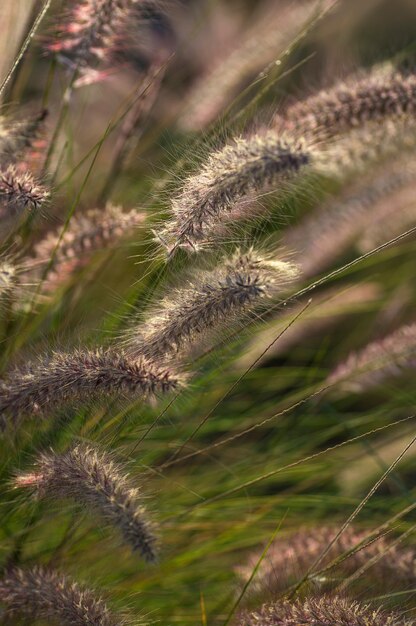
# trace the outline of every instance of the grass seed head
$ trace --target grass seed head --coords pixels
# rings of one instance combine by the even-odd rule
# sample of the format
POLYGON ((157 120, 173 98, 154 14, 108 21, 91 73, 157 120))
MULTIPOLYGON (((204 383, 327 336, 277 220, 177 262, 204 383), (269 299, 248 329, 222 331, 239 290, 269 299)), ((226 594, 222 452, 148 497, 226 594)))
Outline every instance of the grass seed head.
POLYGON ((254 135, 245 139, 238 139, 227 145, 222 150, 212 153, 199 172, 186 180, 180 192, 172 201, 172 217, 157 235, 171 255, 179 246, 196 250, 215 233, 218 223, 226 220, 237 203, 254 192, 259 192, 270 187, 277 187, 295 175, 305 166, 311 162, 311 152, 302 141, 294 141, 288 138, 283 138, 275 132, 271 131, 263 135, 254 135))
POLYGON ((15 482, 19 486, 32 488, 41 496, 56 498, 71 498, 88 506, 92 512, 101 514, 106 521, 118 529, 126 542, 135 550, 139 551, 145 560, 151 562, 155 561, 157 552, 154 525, 149 519, 143 504, 139 489, 133 486, 129 477, 118 464, 113 461, 110 455, 87 444, 80 444, 64 454, 47 453, 40 456, 34 469, 28 474, 19 476, 15 482))
POLYGON ((11 372, 0 386, 0 414, 6 423, 8 417, 15 419, 22 415, 33 413, 40 414, 80 400, 87 403, 93 399, 100 401, 104 398, 114 397, 145 398, 177 389, 181 382, 180 378, 167 368, 162 368, 142 358, 132 359, 112 350, 98 349, 94 350, 78 350, 71 353, 56 352, 36 362, 29 363, 25 369, 11 372))
POLYGON ((64 575, 58 572, 39 567, 29 569, 13 568, 5 572, 0 580, 0 601, 3 605, 7 616, 23 615, 32 618, 41 618, 54 621, 67 626, 126 626, 125 619, 112 613, 103 600, 90 590, 82 587, 64 575))
POLYGON ((379 626, 414 626, 415 621, 406 619, 392 613, 388 613, 380 609, 374 609, 370 606, 336 596, 324 596, 320 598, 309 598, 292 602, 284 601, 263 605, 259 611, 241 614, 238 626, 379 626))
POLYGON ((186 348, 205 335, 214 326, 228 325, 253 308, 264 298, 269 298, 287 288, 298 277, 298 269, 296 265, 289 262, 265 257, 251 248, 248 252, 238 251, 212 271, 203 272, 185 288, 177 290, 172 297, 166 298, 143 327, 133 328, 128 339, 129 347, 135 352, 142 353, 151 358, 158 358, 173 354, 186 348))

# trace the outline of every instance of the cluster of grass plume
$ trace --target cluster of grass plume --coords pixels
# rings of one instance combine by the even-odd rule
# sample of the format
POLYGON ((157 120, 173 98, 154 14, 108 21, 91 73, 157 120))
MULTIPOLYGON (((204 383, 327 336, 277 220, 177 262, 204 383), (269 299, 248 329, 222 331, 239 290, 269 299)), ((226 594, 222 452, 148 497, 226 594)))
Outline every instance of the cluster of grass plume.
POLYGON ((404 385, 414 372, 416 330, 400 309, 385 336, 343 357, 350 338, 357 345, 368 316, 393 308, 391 294, 402 275, 412 276, 414 246, 388 247, 387 237, 400 244, 415 215, 411 195, 415 171, 416 127, 416 80, 414 71, 399 70, 394 62, 375 66, 281 109, 286 87, 300 93, 296 72, 313 67, 308 51, 331 2, 286 3, 276 14, 281 22, 257 22, 221 66, 192 83, 193 65, 185 44, 170 56, 162 42, 184 8, 172 5, 168 23, 159 3, 137 0, 75 0, 52 7, 48 0, 28 32, 18 60, 0 89, 7 105, 36 93, 39 114, 0 117, 0 222, 40 213, 46 204, 61 226, 46 218, 38 231, 29 218, 4 239, 0 256, 1 356, 0 415, 4 445, 0 479, 8 487, 2 495, 0 602, 5 620, 42 620, 77 626, 123 626, 131 620, 110 610, 101 598, 62 572, 76 566, 80 580, 106 576, 123 592, 126 604, 145 606, 165 623, 233 623, 248 626, 414 626, 413 616, 388 609, 415 584, 415 547, 398 544, 413 531, 414 493, 398 465, 413 439, 387 469, 371 445, 381 431, 402 432, 397 426, 415 417, 402 414, 403 405, 415 404, 411 389, 383 400, 372 412, 356 398, 358 410, 349 414, 325 389, 364 393, 396 378, 404 385), (379 463, 380 479, 356 501, 344 497, 337 484, 340 462, 346 467, 362 449, 379 463), (130 460, 154 471, 146 472, 169 546, 162 568, 142 571, 138 555, 148 564, 158 562, 158 533, 146 506, 140 477, 137 486, 127 467, 130 460), (56 13, 57 37, 44 45, 46 61, 25 53, 49 8, 56 13), (289 526, 288 515, 297 523, 293 533, 270 541, 267 550, 256 550, 235 570, 241 549, 260 544, 276 523, 289 526), (175 140, 183 146, 173 173, 182 179, 165 207, 166 154, 175 140), (143 15, 161 47, 149 61, 137 26, 143 15), (22 311, 9 305, 17 285, 35 284, 31 301, 22 311), (53 129, 45 154, 34 154, 49 108, 53 129), (267 194, 275 207, 269 220, 255 219, 253 205, 267 194), (394 542, 389 534, 362 531, 384 514, 382 529, 399 527, 405 532, 394 542), (146 85, 117 69, 126 58, 150 78, 146 85), (299 209, 301 221, 278 232, 279 245, 269 254, 278 216, 294 222, 299 209), (339 268, 333 266, 351 246, 371 252, 339 268), (272 121, 260 128, 253 116, 262 106, 273 107, 272 121), (130 236, 140 245, 139 257, 131 260, 120 242, 130 236), (370 582, 374 597, 361 599, 350 581, 370 582), (108 546, 102 522, 131 549, 108 546), (268 600, 259 609, 238 611, 245 597, 268 600), (229 587, 235 571, 243 588, 235 604, 229 587), (95 274, 95 253, 104 250, 111 254, 95 274), (108 82, 79 92, 74 87, 94 82, 105 73, 108 82), (200 144, 210 147, 197 167, 191 165, 200 144), (316 347, 309 361, 299 348, 308 346, 313 333, 316 347), (320 203, 333 186, 330 203, 314 204, 314 182, 320 203), (330 522, 344 515, 350 520, 340 530, 330 522), (363 511, 369 516, 364 525, 349 524, 363 511), (69 278, 78 286, 77 301, 68 287, 69 278), (43 180, 59 192, 56 204, 43 180), (109 121, 100 114, 114 102, 109 121), (104 293, 109 294, 114 309, 108 313, 104 293), (318 315, 314 318, 309 298, 311 290, 318 315), (336 284, 325 291, 317 291, 332 279, 336 284), (116 463, 113 447, 127 463, 116 463), (239 226, 245 245, 233 236, 239 226), (182 103, 178 121, 170 115, 182 103), (41 88, 31 83, 39 71, 41 88), (132 137, 143 139, 132 151, 132 137), (111 159, 107 144, 115 140, 111 159), (227 141, 219 140, 224 124, 227 141))
MULTIPOLYGON (((375 229, 381 230, 386 218, 394 212, 397 221, 403 213, 400 207, 405 203, 397 201, 401 193, 406 197, 411 193, 413 181, 416 173, 415 162, 410 157, 397 160, 389 159, 383 163, 369 176, 352 185, 350 181, 346 182, 344 193, 329 201, 319 210, 307 215, 295 226, 286 230, 283 236, 283 244, 292 250, 297 250, 296 259, 302 270, 302 275, 306 278, 315 276, 328 268, 360 237, 371 236, 375 229)), ((373 246, 367 245, 368 250, 389 240, 388 236, 380 236, 372 241, 373 246)), ((407 229, 403 228, 394 234, 399 234, 407 229)), ((410 223, 405 220, 403 225, 410 223)))
POLYGON ((312 134, 319 131, 331 136, 350 130, 355 127, 363 126, 370 121, 382 121, 415 112, 416 92, 416 78, 414 74, 394 71, 386 66, 357 77, 354 76, 293 105, 283 114, 282 119, 278 116, 275 120, 276 125, 297 133, 312 134))

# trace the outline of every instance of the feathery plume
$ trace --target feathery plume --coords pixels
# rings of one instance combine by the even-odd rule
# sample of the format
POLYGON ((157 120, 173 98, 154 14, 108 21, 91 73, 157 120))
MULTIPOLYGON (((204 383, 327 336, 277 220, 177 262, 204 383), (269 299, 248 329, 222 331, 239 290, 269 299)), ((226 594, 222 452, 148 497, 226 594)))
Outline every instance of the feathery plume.
POLYGON ((237 139, 220 150, 211 154, 199 172, 186 180, 181 191, 172 201, 172 218, 157 234, 170 255, 180 246, 195 250, 214 233, 219 222, 223 223, 237 202, 251 194, 272 186, 282 184, 311 161, 311 153, 301 141, 294 141, 289 138, 285 139, 271 131, 263 135, 254 135, 245 139, 237 139))
POLYGON ((388 119, 410 113, 414 114, 416 110, 416 75, 392 71, 390 68, 382 67, 374 70, 358 78, 352 77, 346 81, 335 85, 332 89, 325 89, 314 95, 290 107, 282 117, 277 116, 275 121, 278 128, 282 127, 289 132, 294 131, 304 134, 322 131, 329 136, 363 125, 369 121, 388 119))
POLYGON ((377 223, 382 222, 386 213, 396 213, 397 203, 392 201, 402 190, 413 191, 412 185, 416 175, 416 160, 407 158, 393 162, 389 161, 378 170, 345 192, 339 199, 327 203, 321 208, 307 216, 297 225, 283 233, 283 245, 297 252, 296 259, 302 270, 303 278, 312 277, 329 267, 363 232, 371 234, 377 223))
POLYGON ((30 473, 17 476, 16 485, 34 489, 41 497, 70 498, 89 507, 92 512, 99 513, 111 524, 118 528, 125 541, 135 550, 139 551, 146 561, 153 562, 156 558, 156 539, 153 525, 148 518, 144 507, 141 503, 140 490, 132 485, 129 476, 124 473, 121 467, 114 462, 109 455, 87 444, 79 444, 69 451, 60 455, 52 453, 40 455, 35 467, 30 473))
POLYGON ((143 358, 131 359, 119 352, 112 350, 97 349, 95 350, 78 350, 71 353, 56 352, 38 362, 30 363, 25 369, 13 371, 0 385, 0 415, 5 420, 8 415, 15 419, 23 414, 44 412, 81 399, 85 402, 94 399, 99 400, 110 397, 127 396, 132 398, 145 397, 174 390, 180 385, 180 379, 169 370, 160 368, 143 358))
MULTIPOLYGON (((410 586, 416 582, 416 552, 413 548, 396 545, 390 546, 385 536, 369 536, 368 532, 362 531, 350 526, 346 528, 331 547, 320 565, 320 570, 329 566, 336 560, 340 560, 326 572, 312 579, 321 586, 331 586, 335 577, 351 575, 374 559, 373 563, 369 571, 372 580, 376 580, 378 584, 392 585, 392 578, 410 586)), ((274 539, 250 584, 249 592, 257 596, 274 597, 288 589, 295 582, 305 575, 316 560, 336 537, 339 531, 337 527, 319 527, 302 529, 288 537, 274 539)), ((236 568, 236 572, 241 582, 246 583, 249 579, 262 554, 261 550, 249 556, 247 563, 236 568)))
POLYGON ((6 117, 0 117, 0 164, 3 166, 13 164, 24 154, 26 150, 32 147, 34 143, 38 138, 44 122, 48 114, 48 110, 44 109, 35 116, 29 116, 25 119, 17 121, 11 120, 6 117))
POLYGON ((327 379, 328 384, 334 385, 339 383, 343 389, 355 392, 360 392, 379 385, 386 379, 402 375, 416 366, 416 322, 402 327, 380 340, 372 342, 359 351, 351 353, 345 362, 339 364, 327 379))
POLYGON ((308 598, 304 600, 298 600, 294 602, 284 601, 263 605, 259 611, 242 613, 238 622, 239 626, 380 626, 415 626, 416 621, 403 618, 393 613, 388 613, 381 609, 374 609, 370 606, 336 596, 325 596, 318 598, 308 598))
POLYGON ((0 169, 0 219, 6 219, 19 213, 26 208, 32 211, 36 211, 45 203, 49 196, 49 192, 35 180, 33 176, 28 172, 21 173, 13 166, 9 166, 5 169, 0 169))
POLYGON ((60 623, 69 626, 125 626, 126 622, 124 618, 111 612, 102 599, 94 594, 91 590, 83 588, 66 576, 56 571, 38 567, 28 569, 14 568, 7 571, 0 580, 0 601, 5 607, 6 615, 10 616, 19 615, 56 620, 60 623))
POLYGON ((129 19, 131 10, 136 6, 139 0, 78 0, 68 15, 64 18, 63 23, 58 29, 60 36, 56 41, 48 45, 48 50, 58 54, 68 63, 82 72, 93 71, 93 66, 99 62, 109 57, 114 45, 115 39, 129 19))
POLYGON ((32 258, 28 260, 28 275, 39 278, 49 264, 53 254, 55 254, 43 286, 46 291, 53 290, 61 284, 74 272, 86 266, 94 253, 100 250, 108 249, 144 222, 146 214, 133 210, 126 213, 118 206, 107 204, 104 210, 94 209, 73 218, 62 238, 60 240, 61 228, 47 234, 45 238, 35 245, 32 258))
POLYGON ((155 311, 150 320, 142 327, 134 328, 130 331, 128 340, 129 348, 135 353, 140 353, 150 358, 159 358, 182 350, 202 334, 224 322, 230 323, 238 316, 251 309, 264 297, 270 297, 289 286, 298 274, 297 266, 288 262, 270 259, 263 257, 251 248, 245 253, 238 250, 233 257, 210 272, 201 272, 197 280, 182 289, 178 289, 174 295, 162 301, 159 311, 155 311))

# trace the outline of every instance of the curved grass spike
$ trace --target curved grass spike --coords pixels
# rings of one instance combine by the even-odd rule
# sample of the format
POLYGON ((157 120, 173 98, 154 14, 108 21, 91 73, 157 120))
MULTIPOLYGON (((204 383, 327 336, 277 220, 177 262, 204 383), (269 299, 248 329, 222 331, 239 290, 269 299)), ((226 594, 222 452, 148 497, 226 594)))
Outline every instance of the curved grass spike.
POLYGON ((38 567, 28 569, 14 568, 6 571, 0 579, 0 603, 3 605, 6 617, 23 616, 31 618, 43 618, 67 626, 127 626, 127 622, 123 616, 112 613, 102 599, 90 590, 82 587, 66 576, 56 571, 38 567))
POLYGON ((281 185, 305 166, 311 162, 311 152, 302 141, 294 141, 289 137, 283 137, 271 131, 263 135, 254 135, 244 139, 237 139, 220 150, 211 154, 199 172, 186 180, 180 192, 172 201, 172 217, 156 234, 171 256, 179 246, 196 250, 217 230, 218 224, 229 218, 230 213, 237 203, 249 195, 267 188, 281 185))
MULTIPOLYGON (((375 562, 367 573, 379 587, 391 589, 393 580, 410 587, 416 583, 416 552, 414 548, 395 545, 390 546, 386 536, 373 536, 367 532, 349 526, 333 545, 321 564, 321 568, 329 567, 324 576, 318 575, 313 582, 326 589, 330 588, 339 578, 353 574, 374 558, 375 562), (339 559, 338 563, 331 566, 334 561, 339 559)), ((274 539, 254 578, 250 584, 249 593, 263 597, 272 598, 285 591, 301 577, 305 575, 319 556, 338 534, 339 527, 323 527, 303 528, 288 537, 274 539)), ((262 554, 261 550, 250 555, 246 563, 236 568, 236 572, 242 583, 247 582, 262 554)))
POLYGON ((124 212, 120 207, 109 204, 103 209, 93 209, 75 216, 71 221, 61 240, 61 228, 49 233, 35 245, 32 258, 27 259, 28 269, 26 273, 29 277, 42 278, 46 267, 50 268, 42 286, 47 290, 51 290, 60 286, 70 275, 88 264, 95 252, 110 248, 144 222, 145 214, 135 210, 124 212), (49 267, 50 260, 56 249, 52 266, 49 267))
POLYGON ((401 327, 388 336, 370 343, 359 351, 351 353, 345 361, 339 364, 329 376, 327 380, 330 385, 339 384, 344 391, 362 392, 377 386, 387 379, 397 377, 413 370, 416 366, 416 322, 401 327))
POLYGON ((14 420, 23 415, 32 414, 40 414, 80 400, 87 402, 93 399, 100 402, 105 398, 124 396, 134 398, 146 397, 161 393, 166 393, 175 389, 180 385, 181 379, 170 370, 155 365, 143 358, 131 359, 119 352, 112 350, 97 349, 95 350, 78 350, 71 353, 56 352, 36 362, 29 363, 25 369, 12 371, 0 386, 0 415, 6 424, 8 416, 14 420))
POLYGON ((348 599, 336 596, 324 596, 316 598, 312 597, 304 600, 275 602, 263 605, 260 610, 241 614, 238 622, 238 626, 415 626, 416 622, 412 619, 407 619, 396 614, 387 612, 381 609, 374 609, 369 605, 362 604, 348 599))
POLYGON ((150 358, 161 358, 183 350, 202 337, 213 327, 230 324, 237 318, 257 305, 263 298, 272 296, 288 287, 298 274, 298 267, 291 263, 265 257, 251 248, 248 252, 237 251, 231 259, 226 260, 212 271, 202 272, 184 288, 176 290, 175 294, 162 301, 159 309, 154 311, 147 323, 131 329, 127 339, 128 349, 135 353, 143 354, 150 358))
POLYGON ((281 116, 275 117, 275 125, 289 132, 295 132, 307 135, 311 133, 322 132, 327 136, 335 135, 340 132, 344 132, 373 120, 383 120, 410 113, 414 114, 416 110, 416 75, 412 73, 404 73, 396 72, 388 68, 382 67, 360 77, 352 77, 328 89, 324 89, 308 98, 292 106, 281 116))
POLYGON ((120 465, 116 464, 108 454, 88 444, 80 444, 63 454, 46 453, 40 455, 33 470, 29 473, 18 476, 16 480, 16 486, 31 487, 40 497, 61 498, 70 498, 87 506, 93 514, 98 514, 119 530, 125 541, 135 550, 139 551, 144 559, 149 562, 155 562, 157 553, 154 525, 148 518, 146 511, 141 502, 140 490, 132 485, 130 478, 120 465))

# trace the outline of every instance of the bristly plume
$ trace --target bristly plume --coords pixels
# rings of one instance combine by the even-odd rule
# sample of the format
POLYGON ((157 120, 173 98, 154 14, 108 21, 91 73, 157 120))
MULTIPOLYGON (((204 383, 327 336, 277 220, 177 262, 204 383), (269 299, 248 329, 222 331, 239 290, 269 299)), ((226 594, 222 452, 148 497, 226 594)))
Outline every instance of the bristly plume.
POLYGON ((412 619, 408 620, 394 613, 388 613, 381 609, 374 609, 370 606, 336 596, 325 596, 318 598, 308 598, 304 600, 275 602, 263 605, 260 610, 251 613, 247 612, 239 616, 238 626, 380 626, 415 626, 416 622, 412 619))
POLYGON ((141 501, 140 490, 132 485, 129 476, 112 459, 110 455, 87 444, 80 444, 62 455, 52 453, 40 455, 35 467, 29 474, 20 475, 16 480, 16 485, 31 488, 42 497, 63 498, 70 498, 89 507, 92 512, 101 514, 106 521, 118 529, 126 542, 135 550, 139 551, 146 561, 153 563, 156 559, 156 539, 153 523, 148 519, 146 511, 141 501))
POLYGON ((388 68, 376 68, 373 72, 359 78, 353 77, 344 82, 337 84, 332 88, 323 90, 316 94, 290 107, 283 116, 276 118, 276 126, 289 132, 293 131, 303 134, 308 134, 320 131, 329 136, 363 125, 369 121, 392 118, 416 111, 416 75, 410 74, 397 73, 388 68))
POLYGON ((311 151, 301 142, 282 137, 272 131, 262 135, 254 135, 245 139, 238 139, 227 145, 222 150, 212 153, 199 172, 186 180, 180 192, 172 201, 172 217, 157 234, 170 256, 179 246, 196 250, 200 245, 210 239, 215 232, 219 222, 223 223, 237 203, 252 193, 281 185, 311 161, 311 151))
MULTIPOLYGON (((392 589, 393 580, 412 587, 416 581, 416 553, 413 548, 400 546, 388 541, 386 537, 349 527, 337 538, 340 528, 325 527, 304 528, 288 537, 274 539, 250 584, 249 594, 265 598, 273 598, 289 589, 291 585, 307 574, 310 568, 327 547, 335 541, 318 568, 326 570, 324 574, 310 574, 311 581, 321 589, 330 589, 341 577, 350 576, 364 566, 369 565, 368 574, 372 581, 376 581, 379 587, 392 589), (374 562, 370 565, 372 558, 374 562)), ((249 556, 247 563, 236 568, 236 572, 242 583, 247 583, 262 554, 261 550, 249 556)))
POLYGON ((131 10, 138 4, 139 0, 77 0, 71 11, 63 18, 63 22, 58 29, 60 35, 55 42, 48 44, 48 50, 58 54, 75 69, 84 72, 90 71, 94 74, 94 66, 105 59, 111 54, 115 39, 129 19, 131 10))
POLYGON ((230 259, 226 260, 212 271, 202 272, 185 288, 177 289, 173 296, 162 301, 160 309, 154 312, 149 321, 142 326, 131 329, 127 343, 134 354, 139 353, 151 358, 163 357, 185 349, 199 337, 214 327, 230 324, 243 314, 252 309, 264 298, 269 298, 286 289, 298 276, 298 266, 288 262, 265 257, 251 249, 246 252, 238 251, 230 259))
POLYGON ((3 605, 7 616, 19 615, 56 621, 67 626, 126 626, 127 622, 124 617, 112 613, 101 598, 95 595, 91 590, 83 588, 66 576, 56 571, 38 567, 28 569, 14 568, 5 572, 0 581, 0 601, 3 605))
POLYGON ((95 350, 78 350, 71 353, 56 352, 36 362, 29 363, 25 369, 13 371, 0 385, 0 415, 6 423, 7 415, 16 420, 21 415, 33 413, 41 414, 69 403, 75 403, 79 400, 86 402, 91 400, 100 401, 104 398, 125 396, 134 399, 143 398, 175 390, 180 384, 180 378, 167 368, 164 369, 149 362, 145 358, 130 359, 118 351, 97 349, 95 350))
POLYGON ((38 138, 48 113, 44 108, 40 113, 35 116, 28 116, 27 119, 17 120, 12 120, 7 117, 0 117, 0 163, 3 167, 14 163, 24 155, 25 151, 32 147, 34 143, 38 138))
POLYGON ((35 180, 33 176, 28 172, 21 173, 13 166, 9 166, 5 169, 0 169, 0 219, 7 219, 13 216, 18 215, 25 209, 35 211, 44 205, 49 196, 49 192, 35 180))
POLYGON ((109 204, 103 209, 92 209, 83 214, 74 216, 62 238, 60 240, 61 228, 47 234, 45 238, 35 245, 32 258, 28 259, 28 267, 27 276, 35 278, 41 277, 48 266, 48 273, 44 281, 43 286, 46 291, 54 289, 64 282, 71 274, 87 265, 94 253, 111 247, 124 237, 134 232, 135 228, 145 221, 145 213, 134 210, 124 213, 121 207, 109 204), (53 263, 49 266, 53 254, 54 254, 53 263))
POLYGON ((361 392, 379 385, 387 379, 401 376, 416 367, 416 323, 401 327, 390 335, 369 344, 359 351, 350 354, 346 361, 337 366, 327 379, 328 384, 333 385, 338 384, 342 389, 357 392, 361 392))

